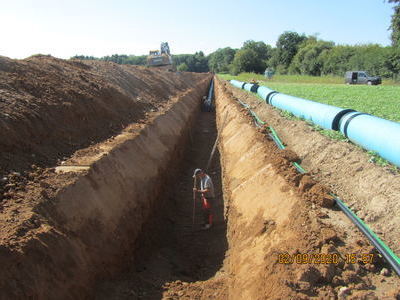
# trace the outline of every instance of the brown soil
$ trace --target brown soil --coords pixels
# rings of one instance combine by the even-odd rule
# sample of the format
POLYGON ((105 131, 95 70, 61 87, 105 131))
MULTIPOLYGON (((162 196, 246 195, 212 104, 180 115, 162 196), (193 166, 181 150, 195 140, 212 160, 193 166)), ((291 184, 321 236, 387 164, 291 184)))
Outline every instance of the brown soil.
POLYGON ((12 171, 20 173, 29 169, 32 164, 44 167, 55 165, 58 161, 70 156, 77 150, 86 147, 115 135, 130 123, 145 123, 149 113, 163 111, 163 107, 174 97, 191 87, 193 80, 199 80, 203 75, 192 73, 182 74, 135 66, 121 65, 109 62, 66 60, 57 59, 50 56, 36 56, 22 60, 14 60, 0 56, 0 174, 2 178, 12 171))
POLYGON ((221 175, 218 151, 208 171, 214 182, 216 195, 215 212, 215 222, 213 228, 208 231, 201 230, 202 216, 199 198, 196 202, 195 226, 192 225, 193 194, 192 190, 193 184, 193 169, 206 166, 216 136, 215 113, 201 113, 192 132, 192 142, 188 142, 184 156, 174 164, 174 169, 168 174, 171 176, 169 186, 164 195, 166 201, 165 206, 158 206, 152 218, 144 228, 142 235, 139 239, 141 245, 136 252, 128 270, 117 277, 107 281, 99 282, 96 291, 96 299, 226 299, 226 288, 225 283, 227 275, 222 267, 227 247, 226 224, 224 217, 224 205, 222 196, 221 175))
POLYGON ((324 202, 330 190, 307 175, 299 175, 290 162, 298 159, 295 152, 279 150, 271 140, 253 127, 253 123, 222 83, 216 82, 217 122, 220 135, 220 143, 222 174, 217 160, 210 171, 220 193, 222 180, 223 200, 217 210, 218 220, 215 227, 206 232, 198 230, 200 215, 196 216, 196 227, 191 227, 192 191, 192 172, 194 168, 204 166, 216 135, 213 114, 201 112, 193 134, 193 143, 188 145, 179 170, 173 170, 170 186, 166 195, 168 203, 158 212, 144 229, 141 246, 136 251, 128 270, 110 280, 98 282, 96 299, 307 299, 312 298, 331 299, 394 299, 398 293, 399 280, 392 272, 388 277, 379 274, 383 267, 387 267, 364 237, 350 228, 346 219, 324 202), (339 264, 285 264, 279 263, 279 255, 285 253, 290 255, 303 254, 336 254, 340 256, 339 264), (373 264, 364 264, 358 259, 355 264, 345 263, 345 255, 353 253, 359 255, 372 253, 376 257, 373 264), (147 242, 151 235, 153 243, 147 242))
POLYGON ((75 299, 93 293, 92 285, 96 277, 112 273, 119 269, 135 246, 136 236, 152 211, 165 183, 157 177, 168 168, 174 158, 178 157, 184 148, 177 146, 183 143, 194 112, 202 96, 206 93, 210 78, 208 74, 174 73, 105 63, 66 61, 48 57, 37 57, 17 62, 6 58, 1 59, 2 92, 7 93, 8 98, 1 97, 4 113, 1 120, 11 139, 2 138, 0 163, 4 174, 2 200, 0 204, 0 261, 2 268, 0 275, 1 299, 20 298, 68 298, 75 299), (63 109, 64 102, 69 102, 67 111, 63 109), (45 133, 49 140, 44 140, 39 136, 45 133), (74 97, 76 91, 80 91, 83 95, 74 97), (65 131, 71 139, 65 142, 65 131), (98 87, 90 87, 95 81, 98 87))
POLYGON ((199 113, 200 100, 207 91, 211 75, 164 72, 159 70, 97 62, 65 61, 43 56, 20 61, 0 58, 0 102, 3 107, 0 124, 12 138, 0 144, 1 156, 0 165, 6 177, 3 181, 3 199, 0 204, 0 299, 75 299, 84 298, 111 299, 274 299, 344 298, 351 299, 396 299, 399 295, 399 280, 388 267, 366 240, 332 204, 330 186, 313 173, 309 175, 299 175, 291 163, 305 158, 293 147, 285 151, 280 151, 262 130, 257 130, 243 108, 237 104, 228 84, 215 80, 217 113, 199 113), (215 226, 209 231, 200 231, 201 209, 197 200, 195 226, 192 225, 192 173, 195 168, 205 166, 218 130, 220 137, 218 150, 209 171, 216 185, 215 226), (303 263, 281 263, 282 255, 334 255, 340 257, 338 264, 303 263), (359 260, 361 254, 374 254, 374 262, 365 264, 359 260), (359 255, 355 263, 344 263, 346 253, 359 255))
POLYGON ((219 123, 221 125, 224 114, 228 114, 228 125, 221 131, 221 154, 223 161, 225 197, 229 210, 228 234, 229 246, 228 271, 232 282, 227 283, 229 299, 306 299, 310 297, 325 298, 346 296, 350 299, 383 298, 393 299, 399 294, 400 279, 393 273, 388 277, 379 274, 383 267, 389 268, 376 253, 367 240, 337 211, 320 207, 329 189, 306 175, 299 175, 289 161, 293 158, 277 148, 274 143, 255 130, 251 119, 239 104, 232 104, 235 98, 232 94, 229 84, 217 82, 216 89, 219 123), (364 264, 359 261, 355 264, 348 264, 342 261, 338 264, 280 264, 278 258, 281 253, 297 254, 324 253, 336 253, 342 257, 352 253, 361 254, 375 253, 376 261, 372 264, 364 264))
POLYGON ((397 255, 400 255, 400 219, 397 214, 400 209, 400 174, 389 167, 380 167, 370 162, 367 153, 352 143, 332 140, 316 131, 305 122, 297 120, 289 120, 281 116, 279 110, 267 105, 257 97, 245 91, 229 87, 233 94, 248 104, 259 116, 276 130, 287 147, 297 153, 301 160, 301 164, 310 174, 316 180, 327 186, 355 211, 359 217, 365 221, 380 237, 383 241, 387 243, 397 255))

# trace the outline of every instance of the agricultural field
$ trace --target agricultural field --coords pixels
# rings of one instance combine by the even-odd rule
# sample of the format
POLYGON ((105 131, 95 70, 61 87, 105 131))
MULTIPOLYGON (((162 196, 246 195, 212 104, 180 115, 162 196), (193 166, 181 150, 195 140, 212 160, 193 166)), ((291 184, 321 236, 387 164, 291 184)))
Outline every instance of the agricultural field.
POLYGON ((253 78, 259 81, 263 85, 283 93, 311 100, 344 108, 351 108, 361 112, 365 112, 376 116, 394 121, 400 122, 400 85, 388 84, 375 86, 359 85, 345 85, 341 77, 328 76, 324 77, 281 75, 276 76, 271 80, 266 81, 263 76, 250 73, 243 73, 238 76, 222 75, 218 75, 222 78, 227 80, 232 79, 243 81, 249 81, 253 78))
POLYGON ((247 73, 242 73, 236 76, 233 76, 229 74, 219 74, 220 77, 226 80, 234 79, 242 81, 249 81, 253 79, 260 81, 264 81, 270 83, 274 82, 285 83, 323 83, 340 84, 345 80, 341 77, 328 75, 329 76, 322 76, 316 77, 318 76, 300 75, 275 75, 270 79, 266 79, 263 74, 247 73))

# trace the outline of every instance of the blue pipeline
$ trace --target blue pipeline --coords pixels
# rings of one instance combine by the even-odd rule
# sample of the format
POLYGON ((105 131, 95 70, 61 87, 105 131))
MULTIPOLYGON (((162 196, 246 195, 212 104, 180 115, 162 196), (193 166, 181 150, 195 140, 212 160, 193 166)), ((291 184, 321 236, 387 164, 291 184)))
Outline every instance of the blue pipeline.
POLYGON ((269 100, 269 104, 273 106, 281 109, 286 110, 292 113, 296 116, 310 121, 326 129, 331 129, 338 130, 338 126, 340 117, 349 112, 354 110, 347 110, 342 108, 324 104, 304 99, 283 94, 279 93, 275 93, 270 96, 269 100))
POLYGON ((234 86, 238 88, 242 89, 244 84, 246 83, 244 82, 243 82, 235 80, 231 80, 230 83, 234 86))
POLYGON ((249 83, 245 83, 243 87, 243 89, 245 89, 247 91, 251 92, 251 88, 253 87, 253 84, 249 83))
POLYGON ((368 150, 378 153, 379 155, 397 166, 400 166, 400 123, 387 120, 367 114, 358 112, 353 112, 345 115, 340 121, 340 131, 350 140, 368 150))
POLYGON ((262 86, 258 88, 257 93, 262 99, 266 101, 267 104, 271 103, 269 101, 269 100, 272 95, 277 93, 279 93, 275 91, 264 86, 262 86))
MULTIPOLYGON (((269 104, 275 107, 291 112, 296 116, 311 121, 325 129, 339 130, 350 140, 368 150, 374 151, 387 160, 395 165, 400 167, 400 123, 387 120, 363 113, 357 112, 351 109, 345 109, 308 100, 279 93, 265 86, 257 87, 257 94, 269 104)), ((232 80, 230 83, 236 87, 250 91, 254 91, 253 84, 232 80)))
POLYGON ((340 118, 345 114, 354 110, 345 109, 312 101, 279 93, 264 86, 259 87, 258 85, 234 80, 229 81, 234 86, 248 91, 257 92, 257 94, 269 104, 281 109, 286 110, 292 113, 296 116, 310 121, 326 129, 338 130, 339 122, 340 118))
POLYGON ((244 89, 250 92, 257 93, 258 88, 259 88, 258 84, 245 83, 243 86, 243 90, 244 89))

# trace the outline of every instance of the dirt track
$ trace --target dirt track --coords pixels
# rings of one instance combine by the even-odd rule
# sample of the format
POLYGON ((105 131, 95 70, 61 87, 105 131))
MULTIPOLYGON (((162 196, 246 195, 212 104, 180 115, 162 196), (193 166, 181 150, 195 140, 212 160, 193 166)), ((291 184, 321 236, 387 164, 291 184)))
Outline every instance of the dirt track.
POLYGON ((12 142, 3 142, 0 164, 6 177, 0 215, 0 262, 3 267, 0 273, 0 298, 69 299, 85 298, 110 299, 292 299, 326 298, 369 299, 395 299, 399 294, 399 280, 392 272, 381 276, 382 268, 388 267, 364 238, 341 213, 333 207, 326 182, 316 176, 299 175, 291 163, 299 154, 289 150, 281 151, 253 123, 235 99, 246 94, 237 94, 228 84, 216 80, 215 89, 216 113, 199 113, 200 98, 207 93, 210 75, 200 74, 161 72, 150 69, 93 62, 65 61, 47 57, 37 57, 22 62, 1 58, 0 66, 0 96, 4 111, 1 125, 13 134, 12 142), (220 135, 219 150, 209 171, 217 188, 216 225, 209 231, 199 231, 201 216, 199 202, 197 207, 196 226, 192 227, 192 171, 199 166, 204 168, 218 131, 220 135), (339 258, 338 263, 288 263, 287 258, 303 254, 339 258), (374 262, 365 264, 360 261, 363 254, 375 256, 374 262), (346 263, 346 253, 359 256, 355 263, 346 263), (66 143, 64 136, 70 136, 74 142, 66 143), (69 111, 61 108, 67 100, 69 111), (80 97, 73 93, 78 90, 85 95, 80 97), (48 139, 41 138, 45 132, 48 139))

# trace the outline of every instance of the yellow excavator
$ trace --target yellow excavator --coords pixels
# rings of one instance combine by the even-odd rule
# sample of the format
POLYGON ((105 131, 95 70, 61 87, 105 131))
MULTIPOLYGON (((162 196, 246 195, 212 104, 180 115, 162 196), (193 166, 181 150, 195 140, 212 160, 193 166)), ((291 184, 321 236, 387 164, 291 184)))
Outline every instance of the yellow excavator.
POLYGON ((167 42, 163 42, 162 44, 161 42, 160 50, 151 50, 147 58, 147 66, 152 67, 156 67, 169 70, 170 71, 174 71, 172 56, 170 53, 170 49, 168 44, 167 42))

